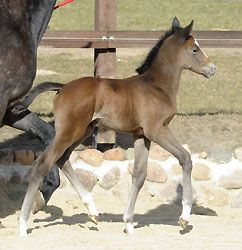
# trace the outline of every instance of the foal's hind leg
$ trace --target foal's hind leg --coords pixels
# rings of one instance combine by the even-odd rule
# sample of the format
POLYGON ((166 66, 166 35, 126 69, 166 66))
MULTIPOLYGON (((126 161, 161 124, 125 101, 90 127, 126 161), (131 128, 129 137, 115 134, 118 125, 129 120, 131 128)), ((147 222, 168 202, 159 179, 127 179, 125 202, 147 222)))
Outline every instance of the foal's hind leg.
POLYGON ((45 177, 48 173, 51 167, 63 154, 66 149, 69 145, 69 140, 65 138, 66 139, 62 139, 62 136, 57 136, 53 141, 47 149, 40 155, 36 161, 32 170, 29 183, 25 197, 22 206, 19 217, 19 227, 20 235, 22 236, 26 236, 27 234, 27 221, 30 215, 30 212, 33 205, 35 195, 41 182, 43 181, 44 175, 45 177))
POLYGON ((130 195, 126 209, 123 218, 126 228, 126 232, 133 235, 134 231, 133 220, 135 203, 139 192, 144 183, 147 173, 147 164, 150 145, 150 141, 144 137, 135 137, 134 146, 135 151, 135 155, 134 168, 132 178, 132 186, 130 195))
POLYGON ((182 204, 183 206, 182 213, 179 219, 179 222, 183 229, 185 229, 188 223, 190 218, 190 214, 193 201, 192 194, 191 179, 192 163, 190 154, 180 145, 172 134, 169 128, 167 127, 162 127, 161 129, 155 132, 147 134, 147 137, 151 140, 157 143, 163 148, 172 154, 178 159, 181 166, 182 166, 183 172, 183 195, 182 204))

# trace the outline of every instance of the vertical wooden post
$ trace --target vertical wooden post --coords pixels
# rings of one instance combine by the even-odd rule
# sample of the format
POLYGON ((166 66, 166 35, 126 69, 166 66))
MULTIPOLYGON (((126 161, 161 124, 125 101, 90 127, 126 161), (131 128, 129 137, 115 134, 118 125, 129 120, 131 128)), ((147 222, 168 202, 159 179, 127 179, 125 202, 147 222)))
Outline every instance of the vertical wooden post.
MULTIPOLYGON (((95 30, 101 31, 116 30, 116 0, 95 0, 95 30)), ((99 77, 110 78, 115 77, 116 65, 116 49, 113 48, 99 49, 98 48, 94 50, 94 61, 95 59, 94 68, 94 75, 99 77)), ((97 143, 108 143, 115 144, 115 132, 101 129, 99 130, 97 138, 97 143)))

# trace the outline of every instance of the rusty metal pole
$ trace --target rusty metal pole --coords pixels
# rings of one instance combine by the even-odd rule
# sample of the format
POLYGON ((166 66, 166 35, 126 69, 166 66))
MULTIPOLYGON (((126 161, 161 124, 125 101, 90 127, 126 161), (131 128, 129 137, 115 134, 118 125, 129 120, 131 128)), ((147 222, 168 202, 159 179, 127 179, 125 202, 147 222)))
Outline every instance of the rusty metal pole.
MULTIPOLYGON (((107 31, 116 29, 116 0, 95 0, 95 31, 107 31)), ((94 58, 95 62, 94 67, 94 76, 106 78, 114 78, 116 71, 116 48, 107 48, 103 49, 96 48, 94 51, 94 58)), ((114 131, 106 130, 100 128, 96 140, 98 141, 95 143, 104 143, 115 144, 115 140, 116 136, 114 131)))

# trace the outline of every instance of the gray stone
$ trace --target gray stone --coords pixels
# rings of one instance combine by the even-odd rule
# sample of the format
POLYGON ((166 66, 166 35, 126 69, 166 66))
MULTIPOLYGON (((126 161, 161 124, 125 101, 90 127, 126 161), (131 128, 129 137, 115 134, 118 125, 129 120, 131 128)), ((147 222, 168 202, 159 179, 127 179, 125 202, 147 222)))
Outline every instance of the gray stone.
MULTIPOLYGON (((147 170, 147 174, 146 179, 148 181, 160 183, 162 183, 166 182, 168 177, 164 169, 159 163, 153 162, 148 162, 147 170)), ((129 163, 128 168, 129 173, 133 175, 134 165, 133 163, 129 163)))
POLYGON ((238 171, 230 175, 227 175, 221 176, 219 180, 218 181, 218 185, 224 188, 229 189, 237 189, 242 188, 242 171, 238 171))
POLYGON ((134 148, 128 148, 126 151, 125 156, 126 160, 133 160, 134 158, 134 148))
POLYGON ((9 198, 13 201, 19 201, 19 200, 24 198, 25 194, 25 192, 23 191, 12 191, 14 192, 10 192, 7 194, 9 198))
POLYGON ((242 208, 242 190, 237 196, 233 203, 232 202, 231 207, 236 208, 242 208))
POLYGON ((9 165, 13 163, 14 159, 14 152, 10 149, 1 149, 0 152, 0 164, 7 165, 9 165))
POLYGON ((229 193, 227 190, 212 184, 204 183, 200 185, 200 189, 207 198, 206 199, 208 203, 208 205, 219 207, 221 207, 225 206, 229 204, 229 193))
POLYGON ((103 160, 102 153, 100 151, 93 149, 87 149, 82 151, 81 151, 79 155, 82 160, 87 163, 91 165, 96 167, 100 167, 103 162, 103 160))
POLYGON ((161 161, 165 161, 171 156, 173 156, 170 153, 165 150, 160 146, 158 144, 152 143, 150 148, 149 157, 156 160, 161 161))
POLYGON ((98 180, 98 176, 92 172, 87 170, 77 168, 75 171, 77 174, 81 182, 86 189, 87 189, 90 193, 98 180))
POLYGON ((101 187, 105 189, 106 190, 110 189, 111 188, 117 184, 119 182, 120 178, 120 169, 118 167, 114 167, 106 173, 102 178, 99 183, 101 187))
POLYGON ((206 181, 210 179, 211 177, 211 171, 209 167, 205 164, 201 163, 195 163, 193 166, 192 173, 192 177, 193 175, 194 180, 201 181, 206 181))
POLYGON ((180 204, 182 199, 183 190, 183 186, 181 181, 174 181, 172 182, 167 184, 165 188, 158 194, 158 200, 165 203, 173 203, 180 204))
POLYGON ((110 149, 106 151, 103 153, 103 157, 105 160, 118 161, 124 161, 125 157, 125 153, 123 149, 119 147, 118 148, 110 149))
POLYGON ((213 150, 208 154, 208 158, 213 162, 218 164, 222 164, 229 163, 232 159, 232 153, 224 149, 215 149, 213 150))
POLYGON ((13 171, 12 175, 10 179, 10 183, 17 184, 21 183, 21 176, 20 175, 17 171, 13 171))
POLYGON ((235 158, 240 161, 242 162, 242 147, 239 147, 235 149, 234 154, 235 158))

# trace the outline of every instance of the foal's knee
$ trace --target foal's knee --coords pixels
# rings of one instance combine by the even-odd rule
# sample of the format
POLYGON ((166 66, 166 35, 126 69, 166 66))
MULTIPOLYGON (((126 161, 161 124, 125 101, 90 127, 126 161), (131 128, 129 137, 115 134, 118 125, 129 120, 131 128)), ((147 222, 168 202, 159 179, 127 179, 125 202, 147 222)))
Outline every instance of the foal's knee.
POLYGON ((179 162, 182 167, 184 171, 190 171, 188 172, 192 171, 192 162, 190 153, 188 151, 184 150, 180 158, 179 157, 179 162))
POLYGON ((137 187, 138 186, 140 189, 143 185, 147 175, 147 171, 145 167, 145 169, 143 168, 135 167, 137 168, 134 168, 132 176, 133 183, 134 181, 137 187))

